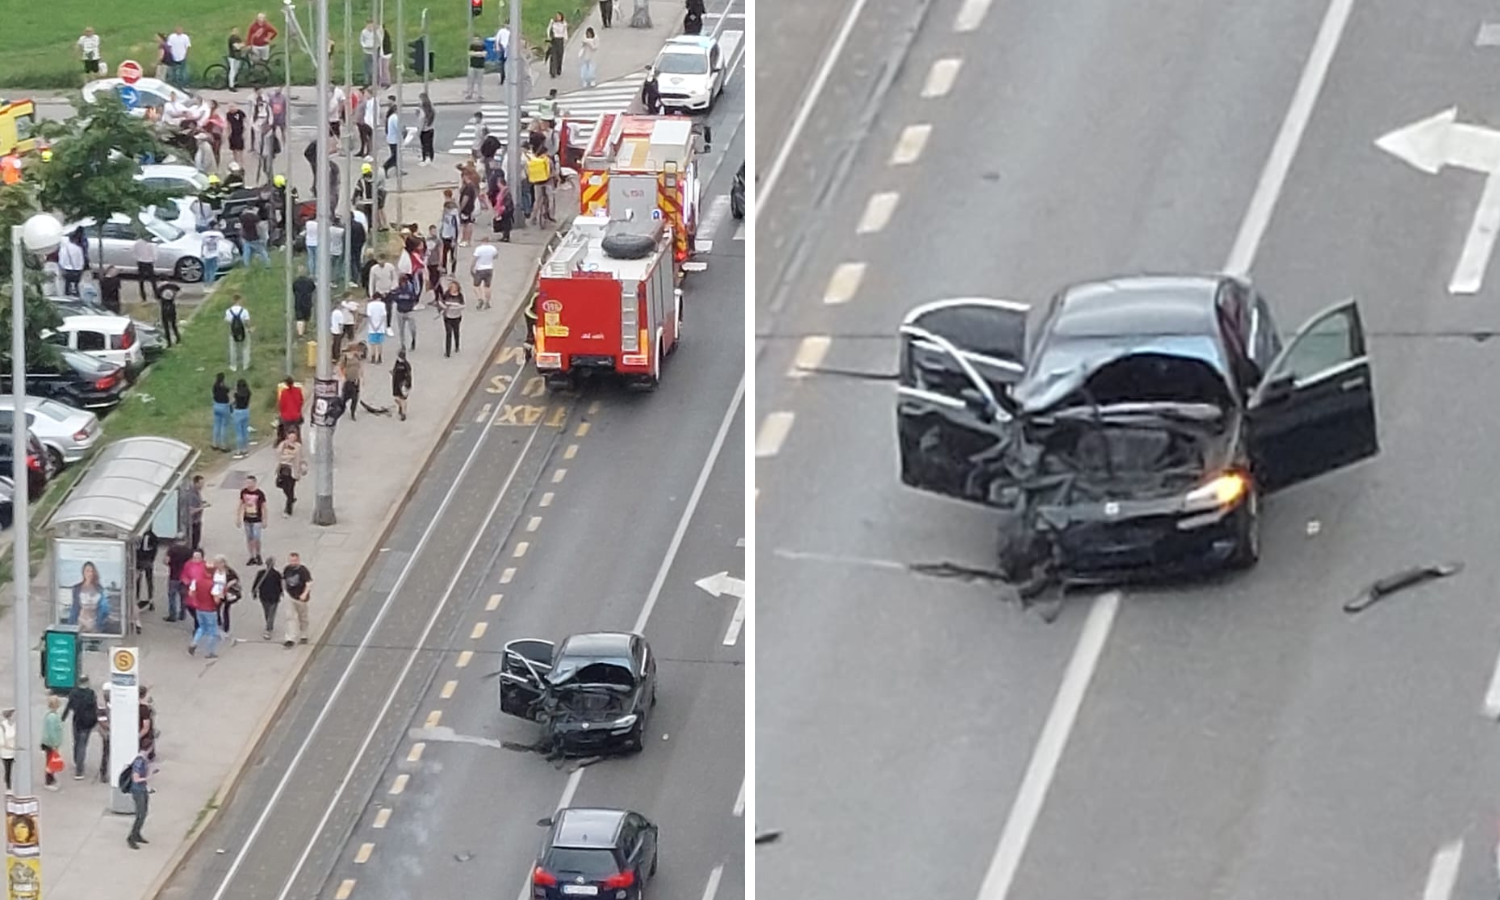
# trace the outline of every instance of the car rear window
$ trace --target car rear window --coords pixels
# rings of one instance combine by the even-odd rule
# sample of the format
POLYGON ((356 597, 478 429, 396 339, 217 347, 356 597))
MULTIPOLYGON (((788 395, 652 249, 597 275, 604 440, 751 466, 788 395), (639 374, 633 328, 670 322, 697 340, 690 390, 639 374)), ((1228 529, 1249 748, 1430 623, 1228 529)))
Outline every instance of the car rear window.
POLYGON ((601 880, 618 873, 618 867, 613 852, 607 849, 553 848, 548 855, 546 867, 552 873, 582 876, 587 880, 601 880))

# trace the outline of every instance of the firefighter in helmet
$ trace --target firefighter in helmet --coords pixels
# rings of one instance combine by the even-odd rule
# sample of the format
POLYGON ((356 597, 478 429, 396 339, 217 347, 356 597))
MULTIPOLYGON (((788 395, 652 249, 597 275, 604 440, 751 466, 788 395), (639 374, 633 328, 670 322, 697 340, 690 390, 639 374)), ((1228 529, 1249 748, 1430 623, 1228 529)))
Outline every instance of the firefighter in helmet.
POLYGON ((225 194, 241 189, 245 186, 245 178, 242 167, 236 162, 230 162, 228 169, 228 173, 224 181, 225 194))
POLYGON ((212 173, 208 178, 208 188, 202 193, 202 198, 215 211, 219 210, 227 194, 227 190, 218 175, 212 173))

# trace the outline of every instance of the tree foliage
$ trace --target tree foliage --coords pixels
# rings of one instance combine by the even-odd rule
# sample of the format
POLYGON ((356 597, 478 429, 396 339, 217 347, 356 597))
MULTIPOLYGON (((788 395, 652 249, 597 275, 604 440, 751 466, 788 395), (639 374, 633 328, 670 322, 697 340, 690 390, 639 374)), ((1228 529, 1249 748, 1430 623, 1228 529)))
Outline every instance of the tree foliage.
POLYGON ((91 217, 98 225, 98 237, 102 242, 102 227, 112 214, 122 213, 132 216, 149 206, 168 204, 170 195, 135 179, 140 172, 139 158, 149 155, 160 160, 166 153, 154 126, 142 118, 135 117, 114 92, 101 92, 91 104, 75 97, 76 115, 65 121, 43 122, 37 130, 51 142, 52 161, 34 167, 40 176, 38 200, 41 207, 61 214, 68 222, 91 217))

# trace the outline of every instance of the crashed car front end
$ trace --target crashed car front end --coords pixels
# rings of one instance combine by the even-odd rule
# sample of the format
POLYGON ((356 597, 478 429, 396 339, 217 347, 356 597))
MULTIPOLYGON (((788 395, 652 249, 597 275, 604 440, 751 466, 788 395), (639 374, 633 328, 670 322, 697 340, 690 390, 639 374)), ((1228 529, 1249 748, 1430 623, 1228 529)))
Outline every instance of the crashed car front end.
POLYGON ((553 688, 544 704, 544 720, 550 742, 554 749, 567 755, 584 755, 628 749, 632 746, 640 724, 640 715, 631 709, 630 691, 613 685, 566 685, 553 688))

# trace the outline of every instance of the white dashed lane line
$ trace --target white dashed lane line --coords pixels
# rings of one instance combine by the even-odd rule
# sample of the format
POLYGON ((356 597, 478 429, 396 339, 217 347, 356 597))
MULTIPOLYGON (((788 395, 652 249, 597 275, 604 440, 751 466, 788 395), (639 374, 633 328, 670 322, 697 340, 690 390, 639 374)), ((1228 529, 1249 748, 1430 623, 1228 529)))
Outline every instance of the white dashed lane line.
POLYGON ((703 900, 714 900, 722 878, 723 872, 723 864, 713 867, 703 894, 703 900))
POLYGON ((788 411, 771 412, 763 422, 757 436, 755 444, 755 457, 760 458, 769 458, 779 453, 795 421, 795 414, 788 411))
POLYGON ((805 378, 821 366, 831 346, 831 337, 816 335, 804 337, 800 342, 794 359, 786 374, 790 378, 805 378))
POLYGON ((845 303, 852 299, 857 292, 864 275, 866 264, 861 262, 841 264, 833 273, 824 294, 824 304, 835 305, 845 303))
POLYGON ((959 58, 945 58, 934 62, 928 74, 920 97, 930 99, 944 96, 952 89, 963 61, 959 58))
POLYGON ((1423 900, 1450 900, 1456 883, 1463 852, 1462 840, 1448 843, 1438 850, 1432 861, 1427 881, 1423 893, 1423 900))
POLYGON ((892 153, 889 164, 893 166, 909 165, 918 161, 932 132, 932 126, 928 124, 914 124, 906 127, 902 132, 892 153))
POLYGON ((965 0, 954 22, 954 31, 964 33, 976 31, 982 24, 993 0, 965 0))
POLYGON ((733 807, 732 813, 735 818, 742 817, 744 813, 745 803, 745 785, 743 780, 733 807))
POLYGON ((857 234, 868 234, 882 231, 889 223, 898 205, 900 196, 898 192, 881 192, 872 195, 868 200, 865 210, 857 227, 857 234))

